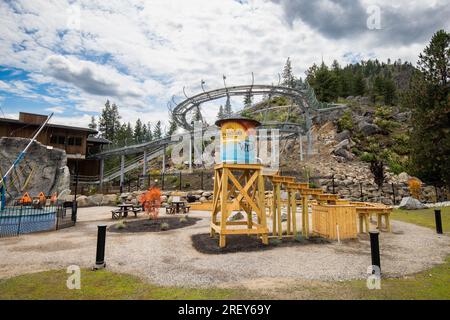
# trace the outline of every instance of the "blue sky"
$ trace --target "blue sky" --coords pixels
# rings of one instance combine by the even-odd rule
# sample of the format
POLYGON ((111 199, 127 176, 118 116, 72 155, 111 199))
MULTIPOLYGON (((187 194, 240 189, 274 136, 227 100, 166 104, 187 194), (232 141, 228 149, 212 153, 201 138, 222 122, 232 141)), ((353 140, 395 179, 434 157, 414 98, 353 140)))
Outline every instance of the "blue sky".
MULTIPOLYGON (((266 84, 276 83, 286 58, 291 58, 296 76, 304 76, 304 72, 313 62, 320 63, 321 59, 330 64, 335 58, 342 64, 375 57, 381 60, 400 58, 414 63, 433 33, 440 28, 448 28, 449 1, 406 1, 336 0, 305 1, 301 0, 250 0, 246 1, 218 0, 214 1, 202 0, 179 1, 165 0, 90 1, 40 0, 0 1, 0 110, 0 116, 16 117, 19 111, 42 113, 56 112, 53 122, 86 126, 92 116, 97 116, 107 99, 117 104, 124 121, 134 122, 139 116, 144 122, 168 121, 168 101, 180 102, 184 98, 183 87, 189 96, 199 92, 201 79, 205 81, 207 90, 223 86, 222 75, 227 75, 227 85, 249 84, 253 71, 256 83, 266 84), (379 9, 381 26, 375 30, 367 28, 368 8, 376 4, 379 9)), ((218 106, 223 100, 202 105, 202 112, 211 122, 216 115, 218 106)), ((242 99, 232 99, 234 109, 240 109, 242 99)))

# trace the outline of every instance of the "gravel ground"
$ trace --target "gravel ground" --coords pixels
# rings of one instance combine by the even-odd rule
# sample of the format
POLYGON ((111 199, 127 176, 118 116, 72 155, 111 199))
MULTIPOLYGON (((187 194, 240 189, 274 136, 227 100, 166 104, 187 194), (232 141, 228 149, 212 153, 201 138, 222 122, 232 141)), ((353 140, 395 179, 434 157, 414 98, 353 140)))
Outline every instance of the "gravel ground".
MULTIPOLYGON (((257 252, 242 252, 219 255, 210 255, 199 253, 192 246, 190 235, 209 232, 209 212, 191 212, 190 216, 203 219, 190 227, 158 233, 107 233, 106 261, 108 270, 133 274, 157 284, 195 287, 240 285, 250 281, 264 281, 272 279, 279 283, 291 280, 340 280, 366 278, 366 272, 370 262, 370 248, 368 237, 363 235, 357 240, 340 243, 319 244, 291 247, 283 247, 257 252)), ((96 207, 79 209, 77 226, 62 230, 0 239, 0 278, 5 278, 25 273, 64 268, 72 264, 90 268, 95 261, 97 224, 113 224, 109 207, 96 207)), ((433 230, 406 223, 393 221, 392 225, 393 233, 381 233, 380 238, 382 272, 385 276, 394 277, 415 273, 441 263, 450 252, 450 237, 435 234, 433 230)))

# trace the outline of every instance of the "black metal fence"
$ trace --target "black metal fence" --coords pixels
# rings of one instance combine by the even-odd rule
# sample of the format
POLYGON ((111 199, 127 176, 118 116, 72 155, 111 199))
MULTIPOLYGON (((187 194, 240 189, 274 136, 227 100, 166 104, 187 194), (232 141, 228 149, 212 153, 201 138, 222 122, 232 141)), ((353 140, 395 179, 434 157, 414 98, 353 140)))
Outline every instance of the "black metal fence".
POLYGON ((22 234, 61 229, 75 225, 76 221, 76 207, 74 207, 73 202, 66 202, 62 204, 46 206, 24 205, 18 205, 7 207, 0 211, 0 237, 16 236, 22 234))
MULTIPOLYGON (((281 174, 285 176, 293 176, 297 181, 304 182, 308 181, 312 187, 325 187, 325 191, 329 193, 340 194, 346 198, 359 201, 381 201, 387 204, 399 204, 402 198, 410 195, 406 184, 384 183, 380 189, 374 185, 372 181, 354 182, 338 180, 333 175, 329 176, 310 176, 309 178, 305 172, 295 171, 281 170, 281 174)), ((126 179, 121 187, 118 181, 103 186, 103 190, 99 190, 95 188, 95 192, 107 194, 110 193, 129 192, 147 189, 150 186, 155 186, 164 191, 168 191, 179 190, 183 191, 204 190, 213 190, 214 181, 213 180, 214 174, 213 170, 204 169, 191 172, 177 172, 142 175, 126 179)), ((433 188, 432 195, 428 194, 426 202, 433 202, 448 201, 449 197, 449 192, 444 188, 437 186, 433 188)), ((81 194, 88 194, 92 186, 86 185, 81 185, 81 194)), ((270 190, 272 187, 268 179, 266 179, 266 190, 270 190)))

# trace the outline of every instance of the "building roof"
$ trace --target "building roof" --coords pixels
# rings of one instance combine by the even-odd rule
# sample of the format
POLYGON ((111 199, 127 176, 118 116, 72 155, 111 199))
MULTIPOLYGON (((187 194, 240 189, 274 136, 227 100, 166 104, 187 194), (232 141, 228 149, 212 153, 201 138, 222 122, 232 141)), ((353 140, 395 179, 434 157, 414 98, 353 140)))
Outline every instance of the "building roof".
MULTIPOLYGON (((49 123, 48 125, 47 123, 47 127, 56 128, 66 129, 70 130, 87 132, 91 134, 97 134, 98 132, 99 131, 89 128, 79 127, 56 124, 49 123)), ((4 118, 0 118, 0 123, 8 123, 21 125, 28 126, 38 126, 38 124, 32 124, 28 123, 15 119, 4 118)))
POLYGON ((87 142, 89 142, 101 144, 110 144, 113 143, 109 140, 101 137, 96 137, 90 136, 87 138, 87 142))

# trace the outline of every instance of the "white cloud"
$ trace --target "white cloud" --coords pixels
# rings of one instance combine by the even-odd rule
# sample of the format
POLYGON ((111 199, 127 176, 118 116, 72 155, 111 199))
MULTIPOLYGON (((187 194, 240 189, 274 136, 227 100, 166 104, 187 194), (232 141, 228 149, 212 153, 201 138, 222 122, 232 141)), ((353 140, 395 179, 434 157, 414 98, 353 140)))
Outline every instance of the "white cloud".
POLYGON ((47 111, 54 112, 52 113, 60 114, 64 112, 65 108, 61 106, 57 106, 55 107, 51 107, 44 109, 47 111))
MULTIPOLYGON (((31 99, 43 99, 53 107, 73 105, 72 111, 77 120, 89 122, 88 113, 99 112, 107 98, 117 103, 124 120, 134 122, 138 116, 145 122, 158 120, 167 121, 167 103, 174 94, 179 103, 184 96, 182 90, 185 86, 187 94, 192 95, 201 91, 200 80, 205 80, 207 90, 223 86, 222 75, 227 75, 227 85, 245 84, 251 82, 251 71, 255 76, 255 83, 267 84, 277 83, 279 74, 287 57, 291 57, 296 75, 302 76, 307 67, 323 58, 329 64, 335 59, 346 64, 345 54, 350 52, 364 58, 375 56, 381 60, 400 58, 414 63, 426 43, 392 43, 375 47, 369 39, 348 37, 330 40, 300 19, 294 20, 290 26, 286 21, 283 6, 272 1, 256 0, 246 2, 198 0, 107 1, 91 0, 75 1, 20 0, 0 3, 0 54, 4 65, 29 71, 29 82, 0 82, 0 90, 23 95, 31 99), (70 4, 80 5, 80 29, 66 27, 74 15, 70 4), (46 84, 52 92, 51 98, 33 91, 33 84, 46 84)), ((434 5, 417 1, 403 1, 396 10, 402 11, 408 5, 408 12, 434 5)), ((202 108, 210 123, 214 120, 219 101, 210 103, 202 108)), ((394 10, 390 0, 377 1, 381 7, 389 5, 390 10, 394 10)), ((365 6, 375 1, 364 0, 365 6)), ((242 98, 233 102, 238 106, 242 98)))

